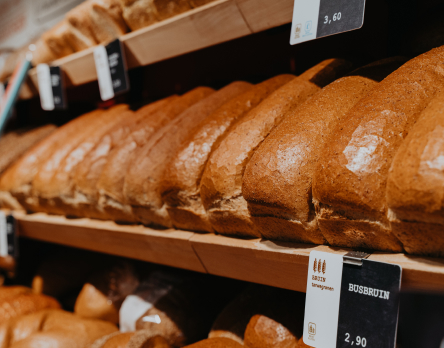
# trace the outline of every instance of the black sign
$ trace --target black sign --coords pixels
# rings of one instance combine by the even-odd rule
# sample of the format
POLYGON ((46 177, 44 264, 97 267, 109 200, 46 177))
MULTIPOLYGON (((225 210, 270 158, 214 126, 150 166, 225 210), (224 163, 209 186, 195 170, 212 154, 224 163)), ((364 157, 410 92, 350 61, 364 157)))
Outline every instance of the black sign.
POLYGON ((320 5, 317 30, 317 38, 352 30, 362 27, 364 19, 365 0, 320 0, 320 5))
POLYGON ((66 109, 67 106, 66 101, 64 78, 63 72, 60 67, 56 66, 52 66, 50 69, 50 77, 53 96, 54 106, 55 109, 66 109))
POLYGON ((399 301, 399 293, 401 278, 401 267, 397 265, 377 262, 364 259, 361 266, 344 263, 342 277, 340 300, 337 344, 338 348, 348 347, 395 348, 398 319, 399 301))
POLYGON ((106 46, 106 48, 108 59, 111 77, 113 90, 115 95, 125 92, 129 90, 129 83, 127 74, 127 70, 125 58, 121 41, 117 39, 112 42, 106 46))
POLYGON ((13 257, 14 258, 18 257, 17 238, 16 228, 17 229, 16 221, 13 215, 7 215, 6 218, 6 226, 8 251, 8 255, 13 257))

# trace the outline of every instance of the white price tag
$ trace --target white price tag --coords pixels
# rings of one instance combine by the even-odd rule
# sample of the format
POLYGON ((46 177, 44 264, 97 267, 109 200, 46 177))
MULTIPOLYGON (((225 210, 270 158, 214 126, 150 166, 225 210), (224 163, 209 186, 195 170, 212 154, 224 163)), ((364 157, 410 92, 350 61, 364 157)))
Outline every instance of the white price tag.
POLYGON ((101 98, 104 101, 108 100, 114 97, 114 90, 111 75, 109 63, 108 56, 105 46, 99 44, 94 50, 94 57, 98 80, 101 98))
POLYGON ((132 332, 136 330, 136 323, 139 318, 141 318, 144 313, 153 307, 153 304, 145 300, 137 295, 128 295, 123 302, 119 312, 119 316, 120 332, 132 332))
POLYGON ((8 247, 7 228, 7 223, 6 216, 4 212, 0 211, 0 257, 4 257, 8 256, 8 247))
POLYGON ((303 340, 305 344, 313 347, 324 348, 336 348, 336 341, 338 329, 338 319, 340 299, 343 264, 343 259, 342 255, 328 253, 316 251, 311 251, 309 259, 309 266, 307 284, 304 324, 303 340))
POLYGON ((39 64, 37 67, 37 76, 38 80, 39 92, 41 104, 42 109, 48 111, 54 110, 55 107, 54 102, 51 79, 50 69, 47 64, 39 64))

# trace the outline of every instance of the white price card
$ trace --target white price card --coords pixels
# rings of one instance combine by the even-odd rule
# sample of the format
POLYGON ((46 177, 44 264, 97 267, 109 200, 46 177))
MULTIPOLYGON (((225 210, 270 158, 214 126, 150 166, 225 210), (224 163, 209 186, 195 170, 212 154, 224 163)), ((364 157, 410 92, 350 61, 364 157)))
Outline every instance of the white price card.
POLYGON ((8 256, 8 241, 7 224, 7 220, 6 216, 4 212, 0 211, 0 257, 4 257, 8 256))
POLYGON ((94 57, 97 74, 98 78, 98 82, 100 91, 101 99, 105 101, 110 99, 114 97, 114 92, 109 64, 107 52, 105 47, 99 44, 94 50, 94 57))
POLYGON ((38 64, 37 67, 37 75, 41 105, 42 109, 48 111, 54 110, 55 107, 51 81, 50 67, 46 64, 38 64))

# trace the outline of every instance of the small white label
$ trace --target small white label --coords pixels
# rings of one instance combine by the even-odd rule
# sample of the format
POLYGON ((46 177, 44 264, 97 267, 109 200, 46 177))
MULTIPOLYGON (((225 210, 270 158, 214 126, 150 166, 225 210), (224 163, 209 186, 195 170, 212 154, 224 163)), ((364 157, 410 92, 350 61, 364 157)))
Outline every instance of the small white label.
POLYGON ((307 285, 305 310, 303 339, 304 343, 312 347, 327 348, 336 348, 336 343, 338 328, 338 321, 341 287, 343 264, 343 259, 342 255, 328 253, 316 251, 311 251, 309 259, 309 263, 307 285))
POLYGON ((107 52, 105 46, 99 44, 94 50, 94 57, 98 80, 101 98, 104 101, 108 100, 114 97, 114 91, 112 81, 107 52))
POLYGON ((131 332, 136 330, 136 323, 138 319, 142 317, 144 313, 153 307, 151 303, 146 301, 140 297, 136 295, 130 295, 125 298, 119 312, 119 316, 120 332, 131 332))
POLYGON ((317 36, 318 18, 320 6, 320 0, 294 0, 294 7, 292 25, 290 43, 292 45, 306 41, 312 40, 316 38, 317 36))
POLYGON ((55 107, 54 102, 52 87, 51 77, 49 65, 45 64, 39 64, 37 67, 37 74, 39 90, 41 105, 42 109, 48 111, 54 110, 55 107))
POLYGON ((7 225, 6 216, 4 212, 0 211, 0 257, 4 257, 8 256, 8 248, 7 229, 7 225))

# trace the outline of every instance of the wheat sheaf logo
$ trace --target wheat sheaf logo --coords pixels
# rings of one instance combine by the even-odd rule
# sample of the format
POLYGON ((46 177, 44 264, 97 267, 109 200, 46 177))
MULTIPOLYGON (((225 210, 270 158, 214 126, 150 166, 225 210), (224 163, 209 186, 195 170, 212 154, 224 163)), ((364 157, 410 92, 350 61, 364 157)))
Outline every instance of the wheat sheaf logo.
POLYGON ((318 262, 316 258, 314 261, 313 267, 313 271, 316 272, 325 274, 326 270, 326 262, 324 259, 323 263, 321 259, 320 258, 318 262))

